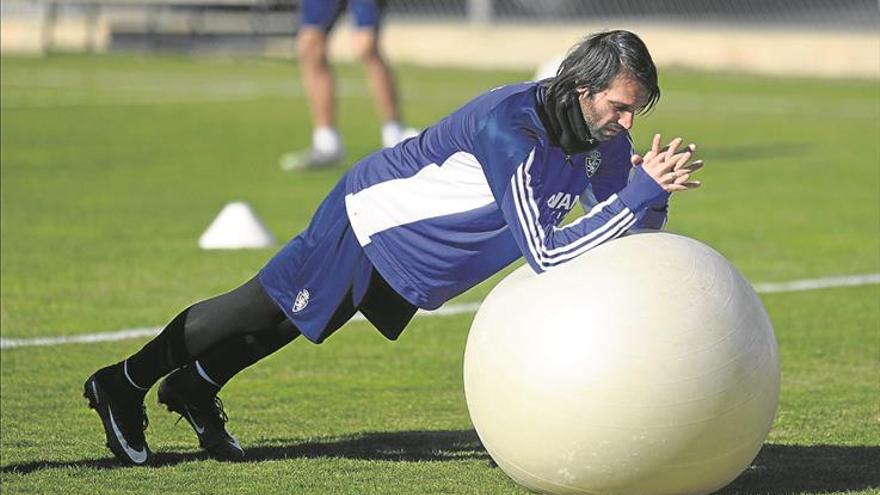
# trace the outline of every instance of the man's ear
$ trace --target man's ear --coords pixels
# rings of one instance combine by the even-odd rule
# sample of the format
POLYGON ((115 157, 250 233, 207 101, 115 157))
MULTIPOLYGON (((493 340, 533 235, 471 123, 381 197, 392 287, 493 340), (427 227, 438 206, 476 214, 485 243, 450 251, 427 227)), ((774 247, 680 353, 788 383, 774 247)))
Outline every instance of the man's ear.
POLYGON ((582 97, 592 98, 592 94, 589 89, 585 86, 579 86, 581 87, 576 87, 575 90, 577 94, 579 99, 584 98, 582 97))

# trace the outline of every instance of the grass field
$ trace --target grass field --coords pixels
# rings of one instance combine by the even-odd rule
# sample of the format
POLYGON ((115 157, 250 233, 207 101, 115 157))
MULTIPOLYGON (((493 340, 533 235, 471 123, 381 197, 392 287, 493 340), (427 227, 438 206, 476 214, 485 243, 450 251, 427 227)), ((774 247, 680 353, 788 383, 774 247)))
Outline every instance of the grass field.
MULTIPOLYGON (((247 200, 282 241, 304 227, 315 205, 339 177, 341 170, 285 174, 276 166, 280 154, 308 143, 309 121, 295 66, 279 61, 117 56, 56 56, 44 59, 2 59, 2 337, 15 338, 68 335, 161 325, 181 307, 239 284, 260 268, 273 251, 203 252, 196 247, 197 238, 227 201, 247 200)), ((471 315, 417 319, 398 342, 389 343, 364 323, 351 323, 321 347, 301 340, 243 373, 223 391, 231 428, 248 451, 250 463, 222 464, 200 455, 190 430, 147 398, 151 425, 147 432, 157 466, 122 469, 108 456, 99 422, 80 397, 82 382, 93 370, 137 350, 144 340, 2 350, 0 456, 2 493, 242 493, 279 494, 526 493, 491 464, 469 421, 462 388, 462 355, 471 315)), ((674 198, 669 229, 703 240, 727 256, 753 283, 880 272, 880 87, 877 82, 800 80, 672 71, 662 74, 663 97, 658 108, 635 128, 636 142, 644 149, 653 133, 680 134, 697 143, 707 163, 702 190, 674 198)), ((880 493, 880 285, 762 295, 780 343, 783 379, 779 414, 767 444, 753 465, 722 494, 880 493)), ((408 122, 424 127, 484 89, 528 78, 528 73, 399 68, 408 122)), ((340 119, 351 162, 379 145, 377 123, 360 70, 342 66, 340 119)), ((479 301, 497 278, 460 297, 459 301, 479 301)))

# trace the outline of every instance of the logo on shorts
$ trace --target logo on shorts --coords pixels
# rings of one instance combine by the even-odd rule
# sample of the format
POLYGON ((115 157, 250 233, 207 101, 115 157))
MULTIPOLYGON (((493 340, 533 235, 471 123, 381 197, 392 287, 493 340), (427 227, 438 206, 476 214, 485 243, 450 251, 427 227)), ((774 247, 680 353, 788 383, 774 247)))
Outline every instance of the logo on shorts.
POLYGON ((296 313, 304 309, 308 305, 310 294, 307 289, 303 289, 298 292, 296 297, 292 308, 292 312, 296 313))
POLYGON ((601 165, 602 161, 601 156, 601 152, 594 150, 589 152, 586 156, 585 161, 585 165, 587 177, 592 177, 601 165))

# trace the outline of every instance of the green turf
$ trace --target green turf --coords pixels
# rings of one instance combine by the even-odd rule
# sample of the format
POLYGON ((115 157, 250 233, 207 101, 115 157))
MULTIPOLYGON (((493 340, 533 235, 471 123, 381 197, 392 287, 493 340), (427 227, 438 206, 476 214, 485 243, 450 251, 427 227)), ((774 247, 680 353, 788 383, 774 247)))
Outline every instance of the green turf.
MULTIPOLYGON (((160 325, 183 306, 244 281, 263 264, 273 251, 202 252, 195 240, 226 201, 247 200, 282 241, 301 229, 341 171, 284 174, 276 167, 279 155, 308 143, 310 122, 294 65, 279 61, 117 56, 55 56, 46 59, 2 59, 2 247, 2 336, 8 338, 66 335, 160 325)), ((0 398, 0 458, 3 493, 524 493, 491 464, 469 423, 462 390, 461 361, 470 315, 416 320, 397 343, 388 343, 364 323, 352 323, 320 347, 299 341, 233 380, 224 393, 232 427, 254 461, 230 466, 205 459, 196 448, 190 430, 156 407, 151 394, 149 438, 159 466, 119 469, 102 446, 101 428, 78 394, 83 379, 96 368, 133 352, 143 341, 3 350, 0 398)), ((670 228, 705 241, 729 257, 752 281, 763 282, 880 271, 880 91, 876 81, 820 81, 672 72, 662 74, 662 102, 633 132, 642 149, 655 131, 696 141, 706 162, 703 190, 674 197, 670 228)), ((761 456, 724 494, 880 493, 880 288, 875 286, 763 295, 780 343, 783 383, 778 418, 761 456)), ((424 127, 483 90, 529 77, 524 73, 400 67, 399 73, 408 122, 424 127)), ((360 70, 342 66, 340 118, 351 162, 378 146, 377 120, 360 70)), ((492 282, 461 296, 462 301, 480 300, 492 282)))

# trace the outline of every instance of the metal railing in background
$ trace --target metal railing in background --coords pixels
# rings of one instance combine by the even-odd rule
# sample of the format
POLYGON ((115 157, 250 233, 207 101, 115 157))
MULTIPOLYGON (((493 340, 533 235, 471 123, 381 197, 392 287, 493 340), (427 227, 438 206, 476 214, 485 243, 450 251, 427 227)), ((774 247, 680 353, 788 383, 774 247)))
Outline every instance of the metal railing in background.
POLYGON ((503 22, 570 22, 619 19, 665 22, 742 23, 751 25, 802 26, 857 29, 880 29, 880 5, 877 0, 447 0, 390 0, 387 4, 390 15, 413 18, 436 17, 455 18, 480 23, 503 22))
MULTIPOLYGON (((0 6, 2 12, 4 51, 14 35, 27 34, 27 25, 40 32, 30 34, 38 52, 44 53, 72 48, 71 39, 76 37, 79 49, 90 51, 114 50, 229 51, 260 51, 268 39, 292 39, 296 34, 300 0, 3 0, 0 6)), ((387 4, 389 22, 453 22, 485 24, 511 23, 598 22, 618 20, 679 24, 683 25, 720 23, 752 27, 787 27, 844 30, 877 30, 880 25, 880 8, 877 0, 389 0, 387 4)))
POLYGON ((42 53, 57 51, 158 50, 183 51, 208 49, 246 51, 259 50, 265 38, 292 38, 297 33, 297 5, 288 3, 241 0, 155 0, 141 1, 115 0, 4 0, 0 6, 2 10, 4 45, 15 45, 16 40, 9 40, 11 31, 21 37, 29 37, 33 50, 42 53))

